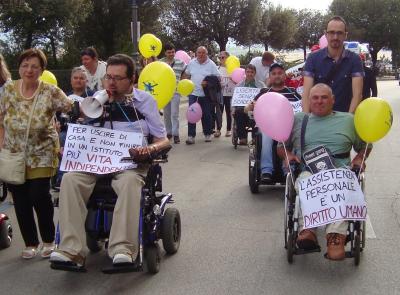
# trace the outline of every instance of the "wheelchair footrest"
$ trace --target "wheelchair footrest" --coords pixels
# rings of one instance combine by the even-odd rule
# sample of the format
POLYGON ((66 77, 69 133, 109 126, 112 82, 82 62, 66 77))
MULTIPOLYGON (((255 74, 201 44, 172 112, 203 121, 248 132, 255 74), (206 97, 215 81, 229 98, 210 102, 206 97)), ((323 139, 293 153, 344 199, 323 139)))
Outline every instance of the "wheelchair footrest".
POLYGON ((102 268, 102 272, 106 274, 124 273, 131 272, 139 272, 143 271, 143 265, 139 265, 139 264, 135 262, 133 263, 129 263, 113 264, 111 261, 111 265, 102 268))
POLYGON ((321 252, 321 249, 319 245, 318 247, 317 247, 313 249, 305 250, 300 248, 296 248, 294 254, 297 255, 309 254, 312 253, 321 252))
POLYGON ((75 272, 87 272, 86 268, 83 266, 78 266, 76 263, 72 262, 64 262, 58 261, 56 262, 51 262, 50 266, 52 269, 59 270, 75 272))

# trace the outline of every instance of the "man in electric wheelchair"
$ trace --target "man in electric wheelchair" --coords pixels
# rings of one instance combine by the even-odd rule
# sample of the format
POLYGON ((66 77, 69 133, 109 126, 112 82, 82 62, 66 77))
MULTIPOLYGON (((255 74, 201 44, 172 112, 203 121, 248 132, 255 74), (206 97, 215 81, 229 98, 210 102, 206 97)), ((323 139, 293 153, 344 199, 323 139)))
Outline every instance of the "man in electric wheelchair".
MULTIPOLYGON (((360 139, 355 130, 353 115, 349 113, 332 111, 335 100, 331 89, 328 85, 320 83, 314 86, 310 92, 310 108, 311 114, 299 113, 295 114, 295 122, 290 136, 286 143, 287 153, 287 159, 283 144, 279 143, 277 152, 280 158, 285 160, 285 164, 296 162, 300 164, 301 171, 295 183, 296 194, 298 192, 298 184, 299 180, 318 172, 322 169, 329 169, 345 167, 362 167, 364 155, 369 156, 370 148, 366 151, 366 144, 360 139), (321 148, 326 152, 310 159, 311 152, 321 148), (358 153, 350 162, 350 153, 353 148, 358 153)), ((348 222, 341 221, 326 225, 327 252, 326 257, 332 260, 341 260, 345 258, 345 248, 348 222)), ((292 237, 286 242, 288 249, 292 251, 292 246, 307 253, 319 248, 315 229, 301 229, 303 225, 303 218, 299 216, 298 225, 298 236, 292 237)), ((292 179, 287 179, 287 189, 291 187, 292 179)), ((288 260, 291 262, 293 252, 288 251, 288 260)), ((293 230, 293 223, 298 221, 291 219, 291 230, 293 230)), ((295 201, 291 200, 293 207, 295 201)), ((296 207, 300 205, 296 202, 296 207)), ((285 219, 289 218, 285 214, 285 219)))
MULTIPOLYGON (((259 182, 258 178, 254 181, 266 184, 271 184, 277 182, 279 182, 285 172, 280 171, 281 166, 280 161, 275 159, 274 150, 274 146, 276 146, 276 142, 267 135, 263 133, 258 133, 262 140, 255 140, 256 145, 261 143, 261 153, 257 153, 257 158, 255 160, 260 162, 261 178, 259 182)), ((269 92, 276 92, 281 94, 287 98, 292 105, 295 112, 301 111, 301 97, 294 88, 288 87, 285 86, 285 82, 286 76, 284 67, 278 63, 273 63, 270 67, 269 81, 271 86, 268 88, 263 88, 253 101, 246 106, 244 110, 247 114, 251 113, 254 109, 257 99, 262 95, 269 92)), ((252 176, 254 177, 259 174, 259 170, 252 176)), ((257 145, 255 149, 260 149, 257 145)))
MULTIPOLYGON (((108 241, 108 255, 112 258, 113 266, 130 265, 134 264, 136 257, 141 256, 140 231, 142 214, 141 213, 142 191, 144 185, 155 186, 157 182, 145 184, 144 178, 150 166, 151 159, 170 148, 170 144, 166 136, 165 128, 160 118, 156 103, 152 96, 143 91, 134 88, 135 68, 133 60, 129 56, 122 54, 116 54, 108 59, 105 79, 109 96, 109 106, 108 111, 104 112, 98 123, 102 127, 125 131, 131 131, 141 133, 146 137, 152 137, 152 144, 143 143, 143 147, 130 150, 131 158, 138 164, 137 168, 102 176, 90 173, 70 172, 65 174, 61 183, 59 199, 59 226, 60 240, 57 250, 52 253, 50 259, 51 267, 55 269, 78 271, 84 269, 87 238, 85 230, 85 223, 87 212, 87 206, 98 179, 106 177, 111 178, 107 188, 111 186, 117 196, 113 212, 111 228, 108 241)), ((148 189, 155 190, 153 186, 148 189)), ((158 176, 154 174, 149 176, 158 176)))

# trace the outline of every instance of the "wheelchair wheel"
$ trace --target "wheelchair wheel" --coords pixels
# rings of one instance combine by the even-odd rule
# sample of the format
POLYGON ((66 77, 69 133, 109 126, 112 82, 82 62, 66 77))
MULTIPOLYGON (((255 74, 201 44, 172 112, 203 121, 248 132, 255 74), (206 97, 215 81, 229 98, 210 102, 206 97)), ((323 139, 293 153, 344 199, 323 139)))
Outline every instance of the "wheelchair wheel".
POLYGON ((235 149, 237 149, 238 143, 238 138, 237 131, 236 120, 233 120, 232 133, 231 139, 232 141, 232 145, 233 145, 235 149))
POLYGON ((361 250, 361 246, 360 233, 356 231, 354 235, 354 247, 353 251, 354 263, 357 267, 358 266, 360 262, 361 250))
POLYGON ((4 182, 0 182, 0 202, 2 202, 6 199, 8 191, 7 192, 7 187, 5 183, 4 182))
POLYGON ((178 250, 180 245, 181 231, 181 221, 179 211, 175 208, 167 208, 164 214, 161 227, 161 234, 163 245, 164 250, 169 254, 175 254, 178 250))
POLYGON ((10 247, 12 239, 12 228, 10 222, 7 220, 3 220, 0 225, 0 249, 2 249, 10 247))
POLYGON ((365 248, 366 240, 366 222, 364 221, 362 222, 361 237, 361 249, 364 249, 365 248))
POLYGON ((249 183, 250 191, 255 194, 259 192, 259 185, 256 179, 257 177, 256 164, 251 162, 256 160, 252 160, 252 156, 250 154, 249 159, 249 173, 248 171, 249 183))
POLYGON ((287 240, 287 259, 289 264, 293 263, 294 250, 295 244, 294 238, 294 234, 292 230, 289 230, 289 232, 287 240))
POLYGON ((145 248, 145 253, 148 271, 150 273, 154 274, 159 272, 160 266, 161 256, 160 249, 159 245, 156 243, 150 245, 145 248))
POLYGON ((87 246, 92 253, 96 253, 100 251, 102 248, 101 242, 98 241, 92 237, 91 237, 89 233, 86 233, 86 240, 87 246))

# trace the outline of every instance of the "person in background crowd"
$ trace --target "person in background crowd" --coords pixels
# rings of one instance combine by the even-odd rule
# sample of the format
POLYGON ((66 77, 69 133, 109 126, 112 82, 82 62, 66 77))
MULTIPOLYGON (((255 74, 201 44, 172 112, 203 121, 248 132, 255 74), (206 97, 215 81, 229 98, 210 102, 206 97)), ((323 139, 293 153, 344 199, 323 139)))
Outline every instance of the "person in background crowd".
MULTIPOLYGON (((167 133, 168 140, 169 139, 173 138, 175 144, 180 144, 179 129, 179 118, 180 94, 175 92, 173 97, 169 103, 164 107, 164 121, 167 133)), ((165 57, 160 60, 170 65, 173 70, 176 76, 177 84, 181 79, 182 75, 186 67, 185 63, 180 60, 175 58, 175 50, 174 46, 170 44, 166 44, 164 47, 165 53, 165 57)))
MULTIPOLYGON (((249 117, 244 111, 244 107, 234 107, 233 114, 236 121, 236 125, 239 141, 239 145, 247 145, 247 133, 246 128, 249 124, 249 117)), ((256 68, 253 64, 248 64, 245 69, 245 80, 236 85, 236 87, 263 88, 267 87, 263 82, 256 80, 256 68)))
MULTIPOLYGON (((212 105, 211 98, 206 96, 203 89, 208 84, 204 80, 207 76, 214 75, 220 78, 220 74, 216 65, 208 56, 208 50, 203 46, 199 46, 196 52, 196 58, 190 61, 184 73, 184 77, 192 80, 195 85, 195 89, 189 97, 189 106, 197 101, 198 101, 202 109, 202 119, 203 134, 204 132, 206 142, 211 142, 212 126, 213 122, 212 117, 212 105)), ((185 143, 189 145, 195 143, 196 129, 196 124, 188 123, 188 138, 185 143)))
POLYGON ((323 83, 327 84, 332 88, 335 98, 334 110, 338 111, 354 113, 356 108, 362 99, 363 80, 364 72, 360 57, 355 53, 344 48, 344 42, 348 36, 347 26, 345 20, 339 16, 334 16, 328 21, 325 34, 328 42, 328 46, 322 49, 312 52, 307 59, 304 68, 304 83, 302 99, 303 112, 309 112, 309 98, 310 90, 314 84, 323 83))
POLYGON ((58 164, 58 152, 59 148, 58 137, 53 119, 57 111, 67 112, 71 110, 72 103, 62 91, 57 87, 39 80, 39 78, 46 67, 47 63, 46 55, 39 49, 28 49, 21 54, 18 61, 20 80, 12 81, 5 84, 0 106, 0 148, 4 148, 14 152, 26 152, 26 182, 20 185, 14 185, 8 184, 8 188, 12 195, 16 214, 21 233, 26 247, 22 252, 22 259, 32 259, 40 251, 41 256, 45 258, 49 257, 54 248, 55 227, 53 221, 54 210, 50 190, 50 178, 55 175, 58 164), (33 208, 36 213, 41 237, 43 242, 40 248, 33 208), (28 122, 32 111, 33 115, 29 129, 28 122), (27 139, 27 130, 29 130, 27 139))
POLYGON ((256 68, 256 75, 255 79, 262 82, 268 86, 269 66, 274 62, 275 56, 271 52, 265 51, 262 56, 254 57, 250 62, 250 64, 254 65, 256 68))
MULTIPOLYGON (((227 137, 231 136, 232 132, 231 133, 232 124, 231 105, 231 101, 235 85, 230 76, 227 72, 225 64, 226 60, 229 56, 229 53, 226 51, 221 51, 218 56, 221 64, 218 68, 220 72, 221 76, 221 82, 223 99, 223 103, 221 106, 221 111, 222 115, 225 109, 226 117, 226 132, 225 136, 227 137)), ((219 137, 221 134, 220 130, 217 130, 214 134, 215 137, 219 137)))
POLYGON ((87 89, 95 92, 103 89, 102 81, 101 80, 106 73, 106 64, 104 61, 100 61, 96 49, 92 47, 88 47, 81 52, 81 60, 82 64, 81 68, 87 72, 87 89))
POLYGON ((362 61, 363 65, 364 72, 365 74, 363 82, 363 88, 362 99, 365 99, 371 97, 377 97, 378 93, 377 88, 377 83, 375 74, 373 69, 367 67, 365 63, 366 59, 366 58, 365 54, 360 54, 360 57, 362 61))

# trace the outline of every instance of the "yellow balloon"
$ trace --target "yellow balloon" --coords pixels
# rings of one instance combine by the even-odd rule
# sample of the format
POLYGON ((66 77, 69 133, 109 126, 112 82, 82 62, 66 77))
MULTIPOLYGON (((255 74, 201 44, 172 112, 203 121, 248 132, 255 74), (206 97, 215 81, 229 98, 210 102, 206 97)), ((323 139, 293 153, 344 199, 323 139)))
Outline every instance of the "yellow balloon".
POLYGON ((53 85, 57 86, 57 80, 54 74, 51 72, 47 70, 44 70, 42 74, 39 79, 42 81, 46 82, 53 85))
POLYGON ((162 49, 162 41, 158 38, 156 36, 156 41, 157 45, 155 53, 156 55, 154 56, 157 56, 161 53, 162 49))
POLYGON ((162 45, 161 40, 158 39, 155 35, 151 34, 147 33, 149 34, 144 34, 139 40, 139 50, 143 57, 148 58, 154 56, 158 56, 160 53, 162 49, 162 45))
POLYGON ((355 126, 357 133, 361 139, 368 143, 372 143, 377 141, 384 137, 388 133, 391 128, 393 120, 393 115, 392 110, 388 102, 380 98, 372 97, 361 102, 357 108, 354 116, 354 120, 355 126))
POLYGON ((142 71, 139 76, 138 84, 138 88, 147 92, 151 94, 155 99, 158 105, 158 109, 162 109, 172 98, 175 92, 176 86, 176 77, 174 72, 171 67, 167 64, 159 61, 155 61, 147 65, 142 71))
POLYGON ((230 55, 226 60, 225 64, 226 66, 227 73, 230 75, 235 69, 240 67, 240 61, 236 56, 230 55))
POLYGON ((191 80, 187 79, 183 79, 179 81, 177 87, 177 92, 182 95, 185 96, 186 96, 190 95, 193 91, 195 87, 194 83, 191 80))

